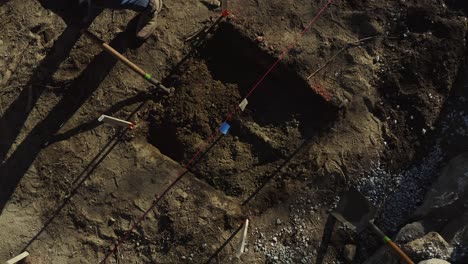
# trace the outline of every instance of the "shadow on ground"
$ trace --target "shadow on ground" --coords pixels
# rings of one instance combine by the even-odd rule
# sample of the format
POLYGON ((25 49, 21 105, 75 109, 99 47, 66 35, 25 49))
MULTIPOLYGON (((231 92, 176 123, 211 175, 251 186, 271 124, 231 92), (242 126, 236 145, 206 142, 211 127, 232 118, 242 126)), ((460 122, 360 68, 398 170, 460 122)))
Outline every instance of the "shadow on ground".
MULTIPOLYGON (((54 44, 46 56, 34 70, 32 76, 16 99, 11 104, 0 119, 0 127, 5 128, 0 130, 0 162, 4 160, 29 115, 31 110, 41 95, 46 89, 48 83, 52 81, 53 75, 57 70, 62 62, 67 59, 71 50, 81 36, 80 29, 80 24, 78 21, 82 20, 83 15, 77 1, 42 0, 38 2, 46 8, 49 9, 61 17, 66 22, 67 26, 60 36, 54 42, 54 44)), ((6 1, 1 1, 0 3, 6 3, 6 1)), ((91 21, 98 15, 96 14, 91 21)))
MULTIPOLYGON (((95 57, 79 77, 73 81, 60 101, 49 113, 47 117, 36 125, 28 135, 8 158, 4 159, 22 127, 29 114, 30 110, 23 107, 29 101, 35 104, 39 96, 45 89, 38 86, 35 95, 31 100, 27 89, 23 89, 23 91, 0 119, 0 127, 9 127, 8 131, 2 130, 1 134, 2 142, 0 149, 0 156, 3 161, 0 167, 0 209, 2 211, 7 201, 14 191, 18 183, 34 161, 44 145, 52 136, 56 134, 59 130, 91 96, 115 65, 117 60, 103 51, 95 57)), ((46 71, 46 80, 50 81, 53 73, 67 56, 74 44, 80 36, 79 28, 68 26, 56 42, 52 50, 36 70, 28 85, 34 85, 36 78, 43 76, 42 71, 46 71)), ((120 52, 124 52, 128 48, 133 37, 133 30, 136 22, 134 18, 127 30, 117 35, 110 45, 120 52)))

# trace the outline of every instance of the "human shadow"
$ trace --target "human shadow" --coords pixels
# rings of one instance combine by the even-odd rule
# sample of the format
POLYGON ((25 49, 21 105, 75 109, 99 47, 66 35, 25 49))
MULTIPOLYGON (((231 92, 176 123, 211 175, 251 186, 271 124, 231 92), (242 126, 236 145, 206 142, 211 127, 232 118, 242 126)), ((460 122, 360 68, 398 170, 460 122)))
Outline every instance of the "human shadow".
MULTIPOLYGON (((66 22, 67 26, 60 36, 55 40, 53 45, 45 57, 34 70, 31 77, 17 98, 13 101, 0 118, 0 157, 0 162, 4 161, 6 156, 25 123, 33 107, 42 94, 47 89, 47 85, 53 81, 53 75, 58 69, 62 62, 67 59, 71 50, 81 36, 80 29, 85 25, 81 23, 83 14, 77 0, 73 1, 45 0, 38 1, 44 8, 49 9, 61 17, 66 22)), ((99 12, 97 12, 89 17, 87 21, 92 22, 99 12)))
MULTIPOLYGON (((0 212, 2 211, 6 203, 24 174, 29 168, 41 150, 43 145, 50 139, 50 136, 55 134, 67 120, 71 118, 75 113, 88 99, 99 86, 117 62, 115 58, 103 51, 96 56, 82 73, 73 81, 61 100, 49 113, 47 117, 37 124, 28 135, 16 149, 0 166, 0 212)), ((110 45, 120 52, 124 52, 128 47, 133 35, 131 29, 127 28, 127 30, 118 34, 110 45)), ((134 26, 135 18, 130 24, 134 26)))
MULTIPOLYGON (((55 209, 49 216, 50 216, 44 223, 43 227, 35 234, 23 248, 20 252, 26 251, 31 244, 44 232, 57 217, 63 209, 69 202, 86 180, 90 178, 95 170, 108 155, 118 144, 124 137, 129 129, 127 128, 117 132, 78 175, 73 181, 74 187, 69 191, 65 197, 55 209)), ((145 106, 147 100, 144 100, 131 112, 127 118, 131 118, 133 116, 145 106)), ((123 102, 126 106, 127 100, 125 100, 118 103, 109 109, 110 112, 115 107, 119 107, 123 102)), ((140 98, 137 94, 136 96, 129 99, 140 98)), ((129 101, 133 102, 132 100, 129 101)))
POLYGON ((91 14, 88 12, 92 10, 86 5, 87 1, 82 2, 81 4, 79 0, 69 0, 65 1, 61 0, 37 0, 44 8, 50 10, 63 19, 67 26, 80 27, 86 26, 86 22, 91 23, 94 18, 103 10, 99 9, 93 9, 91 14), (85 18, 89 18, 91 19, 85 22, 85 18))
POLYGON ((13 143, 19 134, 21 129, 29 115, 32 107, 37 101, 46 88, 46 84, 52 80, 52 76, 62 62, 68 57, 69 53, 81 35, 78 28, 72 27, 67 27, 55 42, 51 50, 36 68, 34 73, 17 98, 13 101, 0 118, 0 149, 0 161, 4 160, 13 143))
POLYGON ((324 231, 323 230, 322 240, 319 247, 317 251, 316 264, 320 264, 323 263, 325 257, 327 252, 328 247, 330 243, 334 229, 336 223, 336 219, 331 215, 329 215, 325 224, 324 231))
POLYGON ((83 170, 76 178, 74 181, 75 185, 68 193, 63 200, 55 209, 52 213, 48 214, 50 217, 45 221, 43 226, 29 241, 23 248, 20 252, 26 251, 31 244, 41 235, 56 218, 77 192, 77 191, 82 185, 92 174, 98 166, 108 155, 117 145, 125 134, 127 129, 117 134, 113 137, 109 141, 102 149, 83 170))

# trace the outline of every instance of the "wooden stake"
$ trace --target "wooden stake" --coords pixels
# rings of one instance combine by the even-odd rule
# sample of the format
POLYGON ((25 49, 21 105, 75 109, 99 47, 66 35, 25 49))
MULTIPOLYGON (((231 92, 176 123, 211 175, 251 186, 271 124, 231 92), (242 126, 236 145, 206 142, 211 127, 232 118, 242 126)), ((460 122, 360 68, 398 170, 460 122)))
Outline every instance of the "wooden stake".
POLYGON ((105 115, 101 115, 98 119, 99 122, 102 122, 114 125, 126 127, 133 129, 134 125, 132 122, 127 121, 109 116, 105 115))
POLYGON ((247 238, 247 234, 248 230, 249 221, 250 220, 246 219, 244 224, 241 236, 241 241, 238 248, 238 253, 237 251, 236 257, 238 258, 243 254, 245 250, 245 246, 247 238))
POLYGON ((246 98, 245 97, 239 105, 239 107, 243 112, 248 104, 248 102, 246 98))
POLYGON ((6 264, 14 264, 24 259, 29 256, 29 253, 26 251, 17 256, 7 261, 6 260, 6 264))

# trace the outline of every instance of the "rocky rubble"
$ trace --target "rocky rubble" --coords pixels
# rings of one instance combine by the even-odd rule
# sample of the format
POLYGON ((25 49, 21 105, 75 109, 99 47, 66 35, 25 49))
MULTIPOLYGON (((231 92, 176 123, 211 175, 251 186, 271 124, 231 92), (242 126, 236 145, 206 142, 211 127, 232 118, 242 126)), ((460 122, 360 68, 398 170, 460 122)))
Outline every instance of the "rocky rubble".
POLYGON ((454 249, 436 232, 430 232, 422 238, 419 238, 408 243, 403 246, 403 250, 407 253, 409 257, 416 260, 419 259, 429 259, 434 258, 445 259, 449 259, 454 249))
MULTIPOLYGON (((450 261, 450 263, 468 263, 468 257, 468 158, 468 151, 450 160, 450 161, 444 168, 437 179, 428 191, 422 204, 416 211, 413 217, 419 220, 401 227, 395 239, 401 245, 403 250, 415 261, 423 261, 420 263, 448 263, 445 261, 450 261)), ((382 247, 373 257, 365 263, 398 263, 396 256, 391 253, 388 248, 382 247), (385 258, 385 262, 381 261, 385 258)))
POLYGON ((313 201, 301 198, 297 199, 295 203, 291 204, 289 208, 289 217, 290 223, 285 223, 280 219, 276 219, 275 223, 279 228, 277 232, 270 234, 265 234, 256 229, 254 232, 255 241, 253 247, 254 251, 263 253, 268 260, 272 263, 295 263, 300 259, 301 263, 311 263, 314 259, 320 246, 320 242, 311 240, 307 234, 314 227, 309 219, 320 219, 319 209, 324 205, 317 204, 313 201), (295 241, 295 243, 290 242, 295 241))

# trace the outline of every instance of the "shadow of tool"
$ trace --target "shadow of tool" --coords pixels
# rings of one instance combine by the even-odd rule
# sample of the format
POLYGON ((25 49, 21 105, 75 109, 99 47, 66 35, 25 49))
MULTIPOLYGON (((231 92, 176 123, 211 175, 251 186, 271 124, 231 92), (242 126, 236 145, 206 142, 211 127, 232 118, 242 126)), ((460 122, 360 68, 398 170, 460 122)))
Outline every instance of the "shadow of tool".
MULTIPOLYGON (((22 177, 32 164, 39 153, 43 145, 50 139, 51 135, 56 134, 64 123, 71 118, 80 107, 84 104, 105 78, 117 62, 115 58, 103 51, 95 57, 81 75, 74 80, 60 101, 49 113, 47 117, 36 125, 28 135, 7 160, 0 165, 0 198, 0 211, 2 211, 6 203, 18 184, 22 177)), ((113 47, 121 52, 126 51, 128 40, 132 39, 133 34, 128 30, 118 34, 116 38, 110 43, 113 47)))
POLYGON ((246 205, 270 182, 281 170, 281 169, 285 167, 302 149, 306 146, 309 141, 310 140, 306 139, 299 145, 299 147, 294 150, 286 159, 286 160, 277 167, 270 175, 266 177, 262 184, 240 205, 244 206, 246 205))
MULTIPOLYGON (((68 204, 72 197, 76 194, 78 190, 86 180, 90 178, 92 174, 99 165, 118 144, 122 139, 125 135, 128 130, 129 129, 125 129, 113 136, 109 141, 93 159, 89 163, 83 170, 76 178, 73 183, 76 183, 72 190, 70 190, 68 194, 62 202, 58 206, 44 224, 37 234, 33 236, 20 252, 26 251, 31 244, 44 232, 53 221, 60 213, 64 207, 68 204)), ((141 109, 146 105, 147 100, 145 100, 126 118, 128 119, 133 116, 141 109)), ((116 104, 119 106, 121 104, 116 104)))
POLYGON ((184 40, 185 43, 189 43, 190 47, 186 53, 186 54, 177 64, 172 67, 167 76, 163 81, 163 83, 168 83, 172 86, 177 84, 171 83, 171 79, 175 76, 185 71, 185 65, 187 61, 198 53, 206 42, 211 34, 215 32, 218 27, 222 22, 224 18, 223 16, 219 16, 211 25, 205 26, 203 28, 189 36, 184 40))
POLYGON ((229 238, 225 240, 223 244, 215 251, 205 263, 206 264, 210 264, 219 254, 230 242, 240 231, 243 228, 244 224, 241 224, 230 236, 229 238))
POLYGON ((316 264, 320 264, 323 263, 325 257, 327 252, 328 247, 330 243, 335 225, 337 220, 336 219, 336 218, 331 215, 329 215, 325 224, 321 242, 319 247, 317 251, 316 264))
MULTIPOLYGON (((95 170, 108 155, 118 144, 127 133, 128 129, 124 129, 112 137, 109 141, 89 163, 77 177, 73 182, 75 185, 64 199, 50 215, 51 215, 44 223, 44 225, 37 234, 33 236, 20 252, 26 251, 31 244, 42 234, 70 201, 72 197, 76 194, 78 190, 86 180, 90 178, 92 174, 95 170)), ((111 113, 116 111, 127 105, 139 102, 142 102, 128 115, 127 120, 132 117, 145 106, 149 99, 147 94, 142 92, 131 98, 122 101, 114 105, 105 112, 107 113, 111 113)), ((82 126, 81 125, 69 131, 79 131, 82 126)), ((89 126, 95 122, 91 121, 84 126, 89 126)), ((63 133, 68 136, 68 132, 63 133)), ((60 138, 62 134, 56 136, 60 138)), ((59 141, 54 138, 54 142, 59 141)))
MULTIPOLYGON (((44 232, 53 221, 60 213, 65 206, 69 203, 72 197, 76 194, 78 190, 86 180, 90 178, 92 174, 99 165, 118 144, 126 134, 129 129, 125 129, 113 136, 109 141, 93 159, 89 163, 83 170, 76 178, 73 183, 76 183, 72 190, 70 190, 68 194, 64 199, 50 215, 52 215, 44 223, 44 225, 37 234, 33 236, 20 252, 26 251, 31 244, 44 232)), ((144 101, 129 115, 127 119, 131 118, 133 116, 141 109, 145 106, 147 101, 144 101)))
POLYGON ((69 202, 73 196, 77 193, 77 191, 82 185, 92 174, 98 166, 107 156, 115 147, 120 141, 125 134, 127 130, 126 128, 125 130, 115 135, 103 148, 77 177, 74 182, 76 182, 75 186, 68 194, 65 198, 55 210, 50 214, 50 218, 44 222, 44 226, 40 229, 38 233, 31 238, 31 239, 24 247, 20 252, 26 251, 31 244, 41 235, 59 214, 62 210, 69 202))
MULTIPOLYGON (((103 123, 98 121, 98 117, 96 117, 91 120, 85 123, 79 125, 65 132, 56 135, 52 135, 45 145, 47 146, 54 143, 66 140, 78 134, 94 129, 103 123)), ((115 104, 101 114, 110 115, 115 113, 125 107, 139 102, 143 103, 155 97, 146 92, 141 92, 133 96, 121 101, 115 104)))

